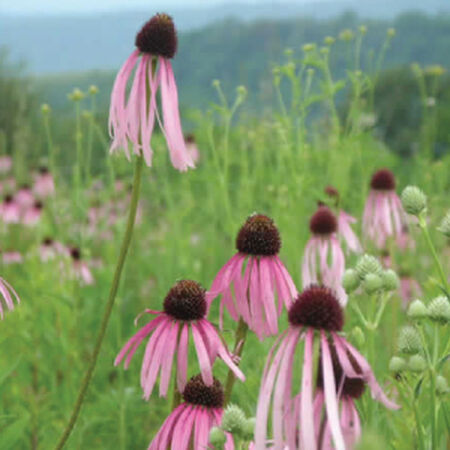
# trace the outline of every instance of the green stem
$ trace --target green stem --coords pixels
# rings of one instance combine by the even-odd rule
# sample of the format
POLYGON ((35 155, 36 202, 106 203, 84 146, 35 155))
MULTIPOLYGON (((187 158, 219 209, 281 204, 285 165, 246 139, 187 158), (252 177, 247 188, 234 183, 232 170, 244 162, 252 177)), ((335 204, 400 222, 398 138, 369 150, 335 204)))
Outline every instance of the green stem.
POLYGON ((425 217, 421 214, 419 217, 419 225, 422 231, 425 238, 427 244, 432 255, 442 283, 443 287, 448 295, 450 292, 450 288, 446 276, 439 258, 430 236, 425 217))
POLYGON ((124 237, 121 245, 120 252, 115 271, 107 303, 105 309, 91 360, 81 385, 75 405, 68 423, 55 449, 59 450, 63 448, 71 433, 74 427, 76 422, 95 368, 98 357, 105 334, 118 289, 123 268, 132 237, 139 197, 143 162, 143 156, 138 156, 136 161, 133 184, 131 203, 124 237))
POLYGON ((424 439, 421 421, 417 407, 416 401, 413 397, 412 404, 416 425, 417 434, 418 442, 418 446, 419 450, 424 450, 425 446, 424 445, 424 439))
MULTIPOLYGON (((241 317, 240 319, 235 333, 235 338, 234 355, 240 358, 242 354, 248 330, 248 326, 241 317)), ((227 377, 225 387, 225 405, 228 404, 231 398, 231 395, 236 378, 234 374, 230 368, 227 377)))

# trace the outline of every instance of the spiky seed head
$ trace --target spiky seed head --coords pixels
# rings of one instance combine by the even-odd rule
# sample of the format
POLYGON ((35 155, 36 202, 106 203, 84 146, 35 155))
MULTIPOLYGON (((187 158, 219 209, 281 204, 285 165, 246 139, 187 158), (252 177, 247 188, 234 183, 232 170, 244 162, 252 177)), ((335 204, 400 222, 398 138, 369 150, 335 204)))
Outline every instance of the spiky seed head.
POLYGON ((417 354, 416 354, 412 356, 411 356, 408 362, 408 369, 414 372, 422 372, 427 369, 427 364, 425 360, 421 355, 417 354))
POLYGON ((429 312, 427 307, 426 306, 421 300, 417 299, 410 304, 407 312, 407 316, 412 319, 423 319, 429 316, 429 312))
POLYGON ((99 90, 99 88, 95 85, 90 85, 88 90, 89 94, 93 96, 97 94, 98 94, 99 90))
POLYGON ((256 417, 251 417, 253 418, 248 418, 244 423, 242 431, 242 435, 243 439, 248 440, 248 441, 253 440, 256 421, 256 417))
POLYGON ((51 111, 51 107, 47 104, 45 103, 41 105, 41 110, 42 114, 44 114, 45 115, 50 113, 51 111))
POLYGON ((164 301, 164 312, 177 320, 188 321, 201 319, 205 316, 207 307, 205 295, 205 290, 198 282, 191 280, 181 280, 176 283, 168 292, 164 301))
POLYGON ((450 238, 450 211, 448 211, 444 218, 442 220, 440 226, 436 229, 447 237, 450 238))
POLYGON ((389 369, 391 372, 398 373, 403 371, 406 367, 406 361, 402 358, 397 356, 393 356, 395 357, 392 357, 389 363, 389 369))
POLYGON ((207 386, 204 382, 200 374, 192 377, 187 383, 182 395, 185 402, 195 405, 199 405, 211 408, 222 408, 224 401, 224 392, 221 383, 214 377, 212 386, 207 386))
POLYGON ((240 407, 234 404, 229 404, 224 412, 221 425, 222 429, 233 434, 240 435, 242 434, 244 424, 246 420, 246 416, 240 407))
POLYGON ((224 446, 226 442, 226 436, 223 430, 216 426, 211 428, 209 435, 209 441, 214 447, 214 449, 223 449, 224 446))
POLYGON ((450 322, 450 302, 448 298, 444 296, 440 296, 431 301, 431 302, 428 306, 429 315, 430 319, 443 324, 450 322))
POLYGON ((450 390, 446 378, 441 375, 438 375, 436 378, 436 392, 440 395, 444 395, 448 393, 449 393, 450 390))
POLYGON ((368 274, 372 274, 381 275, 383 269, 378 259, 371 255, 366 254, 359 258, 355 268, 361 280, 364 280, 368 274))
POLYGON ((358 274, 356 270, 352 269, 347 269, 344 273, 342 280, 342 285, 347 293, 349 294, 358 288, 360 284, 360 279, 358 274))
POLYGON ((382 277, 374 273, 370 273, 368 274, 367 274, 363 281, 363 287, 367 294, 372 294, 382 289, 383 287, 383 281, 382 277))
POLYGON ((335 216, 331 210, 326 206, 320 206, 317 210, 313 215, 310 220, 310 229, 313 234, 318 235, 326 236, 331 234, 337 231, 337 220, 335 216))
POLYGON ((381 275, 382 280, 383 284, 383 288, 387 291, 391 291, 395 290, 399 288, 400 282, 396 272, 391 269, 386 269, 388 270, 383 271, 381 275))
POLYGON ((420 336, 418 332, 414 327, 410 326, 406 326, 401 329, 398 340, 398 348, 401 353, 408 354, 415 354, 419 352, 422 348, 420 336))
POLYGON ((77 102, 81 101, 84 97, 85 96, 83 92, 78 88, 74 88, 72 92, 69 94, 68 95, 69 100, 76 102, 77 102))
POLYGON ((417 216, 421 213, 426 210, 427 206, 427 200, 426 196, 422 190, 415 186, 407 186, 403 191, 401 195, 401 199, 403 207, 407 213, 412 215, 417 216))
POLYGON ((373 190, 382 191, 390 191, 395 190, 396 184, 395 177, 393 173, 388 169, 380 169, 373 174, 370 185, 373 190))

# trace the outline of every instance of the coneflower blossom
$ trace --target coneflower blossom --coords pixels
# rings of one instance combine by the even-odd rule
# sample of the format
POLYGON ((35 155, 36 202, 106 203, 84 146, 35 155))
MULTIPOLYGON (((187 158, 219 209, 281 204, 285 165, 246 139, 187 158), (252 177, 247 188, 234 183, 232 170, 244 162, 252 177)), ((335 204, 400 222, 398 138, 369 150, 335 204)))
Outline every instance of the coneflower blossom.
MULTIPOLYGON (((14 298, 20 304, 20 299, 18 295, 11 285, 7 281, 0 277, 0 294, 4 301, 6 305, 7 309, 12 310, 14 309, 14 298)), ((2 302, 0 302, 0 316, 2 320, 4 316, 4 312, 2 302)))
POLYGON ((0 216, 3 222, 8 224, 13 223, 18 223, 20 220, 20 206, 11 195, 6 195, 3 200, 0 206, 0 216))
POLYGON ((16 264, 20 264, 23 262, 23 258, 21 253, 17 251, 13 250, 7 250, 2 252, 2 260, 3 264, 7 265, 16 264))
POLYGON ((148 400, 153 390, 160 372, 159 396, 166 397, 168 390, 175 354, 177 358, 177 385, 179 392, 183 392, 187 381, 189 335, 192 335, 203 380, 207 385, 213 384, 212 366, 216 357, 220 357, 241 381, 245 379, 244 375, 234 363, 231 356, 214 327, 205 317, 207 309, 205 291, 197 282, 189 280, 183 280, 176 283, 169 291, 164 301, 163 311, 146 310, 145 313, 157 316, 143 327, 130 339, 117 356, 115 362, 116 366, 125 358, 125 369, 129 364, 139 345, 150 335, 145 351, 141 372, 141 386, 144 392, 144 398, 148 400))
POLYGON ((332 291, 326 287, 312 286, 302 292, 289 310, 289 327, 278 339, 270 352, 263 375, 258 402, 255 432, 255 447, 259 450, 265 449, 265 443, 267 439, 267 425, 271 402, 272 404, 272 421, 274 448, 282 448, 285 444, 290 450, 299 449, 315 450, 319 448, 316 434, 318 417, 314 412, 313 368, 314 364, 314 339, 319 339, 319 363, 321 367, 323 383, 323 402, 325 409, 327 422, 335 450, 345 450, 345 441, 342 426, 342 411, 339 418, 339 387, 336 382, 337 376, 333 367, 332 352, 335 348, 340 366, 345 377, 361 379, 369 385, 373 397, 388 407, 394 409, 399 407, 387 398, 378 384, 370 366, 363 356, 339 334, 344 324, 344 315, 338 299, 332 291), (304 341, 304 347, 301 388, 299 393, 292 393, 292 381, 295 368, 295 357, 299 343, 304 341), (298 421, 295 427, 295 417, 298 421))
POLYGON ((223 327, 223 311, 225 306, 234 321, 238 321, 241 317, 253 332, 260 338, 278 333, 278 318, 282 312, 283 304, 288 308, 297 294, 297 290, 291 277, 278 256, 281 246, 281 240, 279 232, 272 219, 264 215, 256 214, 249 217, 238 233, 236 244, 238 252, 222 268, 218 273, 207 295, 209 305, 216 296, 222 295, 220 307, 220 327, 223 327))
POLYGON ((387 238, 392 237, 398 238, 404 232, 404 228, 408 226, 406 214, 403 209, 402 203, 395 190, 396 184, 394 175, 389 169, 380 169, 372 177, 370 185, 371 189, 366 202, 363 218, 363 232, 366 237, 374 242, 378 248, 384 248, 387 238))
POLYGON ((194 168, 194 163, 186 148, 182 131, 178 107, 178 97, 176 84, 170 60, 175 54, 177 50, 177 37, 175 28, 171 17, 165 14, 157 14, 148 21, 136 36, 135 44, 137 48, 126 61, 118 73, 112 90, 109 117, 109 126, 110 134, 113 139, 111 151, 122 148, 129 160, 128 142, 131 142, 134 153, 143 155, 148 166, 152 164, 151 138, 156 117, 165 136, 173 166, 180 171, 185 171, 190 167, 194 168), (127 102, 126 100, 127 84, 136 65, 136 70, 127 102), (161 94, 162 120, 160 120, 156 97, 159 88, 161 94))
POLYGON ((55 192, 55 188, 53 176, 46 167, 42 167, 39 169, 39 173, 36 177, 33 189, 34 194, 40 198, 45 198, 51 195, 55 192))
POLYGON ((25 184, 20 187, 15 196, 15 200, 19 206, 22 212, 26 209, 33 205, 35 201, 31 188, 27 185, 25 184))
MULTIPOLYGON (((200 450, 208 448, 209 434, 212 427, 220 425, 223 413, 224 397, 223 389, 219 381, 215 377, 209 386, 204 383, 200 374, 190 379, 183 392, 183 396, 184 402, 172 411, 149 446, 147 450, 187 450, 191 448, 200 450)), ((234 450, 234 446, 232 436, 226 432, 227 440, 223 450, 234 450)))
POLYGON ((75 276, 80 280, 82 284, 87 285, 93 285, 95 282, 94 278, 89 268, 87 263, 81 259, 81 251, 77 248, 71 248, 70 251, 70 255, 72 259, 73 264, 72 269, 75 276))
POLYGON ((329 208, 325 206, 320 206, 311 218, 309 224, 312 236, 306 245, 303 257, 302 268, 302 282, 304 288, 312 284, 322 284, 335 290, 342 304, 345 305, 347 300, 347 296, 341 284, 342 277, 345 269, 345 258, 336 234, 338 227, 337 221, 335 216, 329 208))
POLYGON ((32 226, 36 225, 39 221, 41 217, 43 208, 43 204, 39 201, 35 201, 34 204, 27 208, 25 210, 23 214, 22 221, 23 224, 28 226, 32 226))
POLYGON ((12 164, 13 162, 11 157, 7 155, 3 155, 5 156, 0 156, 0 174, 4 174, 10 171, 12 167, 12 164))

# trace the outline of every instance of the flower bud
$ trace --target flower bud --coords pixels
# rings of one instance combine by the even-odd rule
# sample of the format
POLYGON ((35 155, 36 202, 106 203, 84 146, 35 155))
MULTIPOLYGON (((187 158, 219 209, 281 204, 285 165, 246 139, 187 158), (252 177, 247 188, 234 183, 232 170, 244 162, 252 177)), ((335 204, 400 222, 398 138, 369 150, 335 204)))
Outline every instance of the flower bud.
POLYGON ((396 32, 395 28, 389 28, 387 31, 387 35, 389 38, 393 38, 396 34, 396 32))
POLYGON ((221 429, 217 427, 212 427, 209 434, 209 439, 210 443, 214 446, 215 449, 222 449, 224 446, 226 442, 226 436, 224 432, 221 429))
POLYGON ((381 275, 382 271, 382 267, 378 259, 371 255, 365 254, 358 261, 355 268, 361 280, 365 279, 366 275, 370 274, 374 274, 381 275))
POLYGON ((348 29, 344 29, 346 30, 341 31, 339 35, 339 38, 344 41, 350 41, 354 38, 354 34, 352 30, 348 29))
POLYGON ((428 306, 429 316, 431 319, 442 324, 446 324, 446 323, 450 322, 450 303, 448 298, 444 296, 440 296, 431 301, 431 302, 428 306))
POLYGON ((448 383, 447 382, 446 378, 440 375, 439 374, 436 378, 436 392, 441 395, 447 394, 449 391, 448 383))
POLYGON ((244 424, 246 420, 245 414, 239 406, 232 404, 230 404, 225 410, 222 420, 222 429, 233 434, 242 434, 244 424))
POLYGON ((342 285, 347 293, 351 293, 352 292, 358 288, 360 284, 360 279, 358 274, 356 270, 352 269, 347 269, 344 274, 342 280, 342 285))
POLYGON ((95 85, 90 85, 88 91, 90 95, 96 95, 99 91, 98 87, 95 85))
POLYGON ((450 238, 450 211, 449 211, 442 220, 440 226, 436 229, 439 231, 447 237, 450 238))
POLYGON ((417 216, 425 210, 427 206, 427 200, 426 196, 421 189, 415 186, 408 186, 402 191, 401 198, 402 204, 404 208, 407 213, 412 215, 417 216))
POLYGON ((400 334, 398 340, 398 348, 401 353, 410 354, 416 354, 421 350, 422 346, 420 336, 416 329, 411 326, 406 326, 401 329, 400 334))
POLYGON ((382 272, 381 277, 383 284, 383 288, 388 291, 392 291, 398 289, 398 288, 400 284, 399 279, 396 273, 391 269, 389 269, 382 272))
POLYGON ((398 373, 402 371, 406 368, 406 361, 402 358, 397 356, 393 356, 395 357, 392 357, 389 363, 389 369, 391 372, 398 373))
POLYGON ((425 318, 429 316, 429 312, 425 304, 420 300, 416 299, 410 304, 407 312, 407 316, 412 319, 421 319, 425 318))
POLYGON ((316 44, 314 43, 307 43, 302 46, 302 49, 305 53, 310 52, 316 49, 316 44))
POLYGON ((41 110, 42 114, 49 114, 51 111, 51 109, 49 105, 45 103, 41 105, 41 110))
POLYGON ((364 289, 368 294, 372 294, 379 290, 384 287, 383 286, 383 281, 382 279, 378 274, 368 273, 364 279, 363 284, 364 289))
POLYGON ((257 419, 253 417, 246 420, 242 428, 242 435, 245 440, 252 440, 254 436, 254 432, 256 420, 257 419))
POLYGON ((422 372, 426 369, 427 365, 425 359, 421 356, 417 354, 412 356, 411 356, 408 362, 408 369, 414 372, 422 372))
POLYGON ((359 31, 361 35, 365 35, 366 34, 368 30, 366 25, 363 25, 359 26, 359 31))
POLYGON ((324 38, 324 43, 329 46, 333 45, 335 43, 336 39, 334 37, 328 36, 324 38))
POLYGON ((69 94, 68 95, 69 100, 71 100, 75 102, 81 101, 84 97, 84 93, 78 88, 74 88, 74 90, 69 94))

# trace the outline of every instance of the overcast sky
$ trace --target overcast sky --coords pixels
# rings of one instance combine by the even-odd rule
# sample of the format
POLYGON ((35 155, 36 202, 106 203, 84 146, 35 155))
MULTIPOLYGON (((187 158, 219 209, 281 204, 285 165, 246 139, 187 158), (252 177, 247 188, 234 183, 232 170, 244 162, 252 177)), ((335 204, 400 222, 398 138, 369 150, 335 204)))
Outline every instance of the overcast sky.
POLYGON ((73 13, 89 13, 97 11, 115 11, 123 9, 139 9, 160 7, 164 8, 186 6, 204 6, 227 3, 239 3, 243 2, 247 3, 256 4, 260 2, 277 4, 278 3, 296 3, 298 4, 319 2, 322 0, 0 0, 0 12, 16 14, 42 14, 46 15, 50 14, 73 13))

